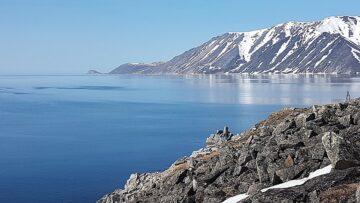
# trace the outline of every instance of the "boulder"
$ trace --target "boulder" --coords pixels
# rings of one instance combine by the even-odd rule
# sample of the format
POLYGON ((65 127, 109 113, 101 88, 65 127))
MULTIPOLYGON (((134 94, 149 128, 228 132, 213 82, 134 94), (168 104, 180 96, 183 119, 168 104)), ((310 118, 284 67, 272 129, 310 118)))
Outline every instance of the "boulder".
POLYGON ((255 183, 253 184, 249 187, 249 188, 247 192, 247 194, 252 195, 250 194, 254 194, 258 192, 262 189, 268 187, 268 184, 260 183, 255 183))
POLYGON ((244 151, 246 152, 242 152, 239 157, 238 161, 238 165, 242 166, 243 165, 247 163, 248 161, 252 160, 252 157, 250 152, 248 151, 244 151))
POLYGON ((251 183, 245 182, 239 182, 237 186, 238 190, 237 194, 238 193, 239 194, 246 193, 251 185, 251 183))
POLYGON ((354 123, 353 117, 350 115, 345 115, 347 116, 342 116, 344 117, 339 118, 339 123, 344 126, 347 127, 354 123))
POLYGON ((295 122, 297 127, 301 127, 305 126, 306 122, 310 121, 315 119, 315 113, 302 113, 295 118, 295 122))
POLYGON ((309 153, 311 157, 311 159, 316 160, 323 160, 323 159, 325 155, 325 150, 323 145, 320 141, 319 143, 315 143, 310 147, 309 148, 309 153))
POLYGON ((247 167, 245 167, 240 165, 236 165, 235 169, 234 167, 233 175, 235 176, 239 176, 240 175, 247 170, 247 167))
POLYGON ((230 140, 233 136, 233 134, 229 132, 228 127, 224 127, 224 130, 218 130, 217 133, 210 135, 211 136, 206 139, 206 144, 209 145, 220 145, 230 140))
POLYGON ((356 124, 359 125, 360 123, 360 113, 355 113, 353 117, 353 121, 355 125, 356 124))
POLYGON ((327 132, 323 134, 322 138, 322 142, 329 158, 332 164, 335 169, 344 169, 360 165, 360 148, 358 147, 353 143, 352 143, 344 138, 333 132, 327 132))
POLYGON ((259 136, 262 137, 271 136, 274 129, 270 126, 263 126, 265 127, 261 127, 260 130, 259 136))
POLYGON ((261 183, 263 183, 269 181, 270 179, 269 175, 267 171, 268 164, 268 160, 265 159, 267 159, 266 156, 261 155, 256 158, 256 163, 257 171, 260 182, 261 183))
POLYGON ((297 126, 296 125, 296 124, 294 120, 286 120, 282 122, 278 125, 276 127, 273 132, 274 135, 278 135, 284 132, 289 129, 291 129, 297 126))

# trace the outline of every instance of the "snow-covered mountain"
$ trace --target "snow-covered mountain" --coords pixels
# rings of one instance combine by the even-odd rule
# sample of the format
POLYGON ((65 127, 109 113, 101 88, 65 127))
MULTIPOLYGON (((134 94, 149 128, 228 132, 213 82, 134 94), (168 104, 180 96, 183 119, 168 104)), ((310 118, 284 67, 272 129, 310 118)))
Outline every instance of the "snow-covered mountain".
POLYGON ((313 73, 351 73, 360 72, 360 16, 338 16, 327 18, 321 21, 311 22, 289 22, 277 25, 270 28, 248 32, 230 32, 214 38, 198 47, 192 49, 164 63, 146 64, 125 64, 115 69, 110 73, 227 73, 313 73))

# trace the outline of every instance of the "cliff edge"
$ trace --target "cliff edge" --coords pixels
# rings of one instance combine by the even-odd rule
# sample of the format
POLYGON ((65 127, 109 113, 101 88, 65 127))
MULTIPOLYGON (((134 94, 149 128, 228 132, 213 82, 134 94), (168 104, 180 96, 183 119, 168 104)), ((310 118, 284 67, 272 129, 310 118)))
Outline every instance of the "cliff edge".
POLYGON ((188 157, 181 158, 174 163, 164 172, 137 174, 132 174, 123 189, 116 190, 100 199, 97 203, 109 203, 162 202, 167 203, 184 202, 195 202, 218 203, 227 200, 227 202, 354 202, 360 198, 360 98, 348 102, 303 108, 287 108, 271 114, 266 120, 262 121, 247 131, 240 134, 234 135, 226 128, 215 133, 207 139, 207 146, 193 153, 188 157), (329 171, 318 174, 325 169, 329 171), (240 198, 230 198, 235 196, 240 198))

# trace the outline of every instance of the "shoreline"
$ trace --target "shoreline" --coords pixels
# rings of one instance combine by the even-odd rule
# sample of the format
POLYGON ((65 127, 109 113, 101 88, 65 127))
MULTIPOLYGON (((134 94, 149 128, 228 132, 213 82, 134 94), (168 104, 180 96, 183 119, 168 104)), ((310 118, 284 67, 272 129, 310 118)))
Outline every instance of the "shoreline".
MULTIPOLYGON (((260 122, 247 131, 234 135, 226 128, 211 135, 206 141, 207 146, 194 152, 189 156, 178 159, 165 171, 152 173, 132 174, 123 189, 118 189, 100 199, 97 203, 115 203, 144 201, 151 202, 221 202, 231 197, 241 194, 247 195, 244 201, 270 201, 297 200, 298 196, 290 196, 294 192, 317 188, 315 196, 313 191, 305 192, 305 197, 314 200, 323 200, 330 197, 324 195, 341 186, 344 182, 354 184, 360 181, 360 156, 360 149, 357 143, 350 140, 356 140, 357 133, 360 132, 360 99, 356 99, 346 103, 330 104, 305 108, 286 108, 273 113, 266 119, 260 122), (330 164, 335 168, 329 174, 317 177, 295 188, 275 189, 262 192, 262 189, 290 181, 307 177, 313 172, 330 164), (326 142, 327 138, 333 139, 332 143, 346 140, 347 142, 334 146, 326 142), (285 189, 289 195, 284 195, 285 189), (273 196, 268 196, 269 192, 273 196)), ((345 195, 347 199, 356 198, 355 193, 360 184, 345 195)))

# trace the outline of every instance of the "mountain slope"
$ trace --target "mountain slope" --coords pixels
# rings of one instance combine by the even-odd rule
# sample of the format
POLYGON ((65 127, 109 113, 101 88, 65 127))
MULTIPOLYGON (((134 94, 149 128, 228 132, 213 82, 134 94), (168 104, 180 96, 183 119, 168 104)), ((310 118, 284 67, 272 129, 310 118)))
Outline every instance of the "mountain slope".
POLYGON ((236 32, 226 33, 220 36, 214 38, 198 47, 189 50, 165 63, 153 64, 131 68, 121 66, 110 73, 212 73, 265 73, 269 72, 274 73, 303 73, 307 72, 316 73, 349 73, 360 72, 360 16, 339 16, 337 17, 330 17, 323 20, 309 23, 301 22, 290 22, 277 25, 267 29, 249 32, 236 32))
POLYGON ((156 67, 162 64, 162 62, 157 62, 149 64, 139 63, 128 63, 121 65, 115 69, 110 72, 110 74, 119 74, 136 73, 143 73, 152 72, 152 68, 156 67))

